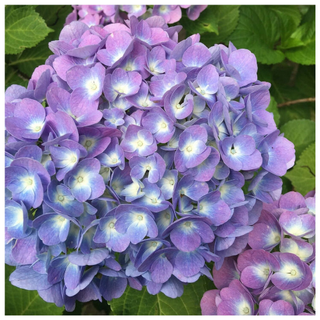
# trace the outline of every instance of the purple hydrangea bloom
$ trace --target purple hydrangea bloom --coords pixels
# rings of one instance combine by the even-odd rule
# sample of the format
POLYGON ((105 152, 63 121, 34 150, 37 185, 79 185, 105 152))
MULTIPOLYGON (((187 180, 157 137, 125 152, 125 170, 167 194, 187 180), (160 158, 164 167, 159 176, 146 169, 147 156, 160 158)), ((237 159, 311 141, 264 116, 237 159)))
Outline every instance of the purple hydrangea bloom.
POLYGON ((157 227, 154 221, 152 213, 147 209, 143 207, 132 205, 122 205, 117 207, 116 211, 115 216, 117 220, 115 226, 115 228, 118 232, 127 234, 131 242, 135 244, 139 242, 147 235, 152 238, 155 238, 157 235, 157 227))
POLYGON ((261 250, 248 250, 243 253, 239 255, 238 260, 237 267, 241 273, 240 280, 246 287, 254 289, 260 289, 268 285, 272 272, 280 270, 280 265, 277 260, 273 255, 266 251, 259 249, 261 250))
POLYGON ((106 97, 108 101, 113 102, 118 97, 125 97, 134 95, 138 92, 141 84, 142 79, 140 73, 133 71, 129 71, 127 72, 120 68, 116 68, 112 74, 107 74, 105 80, 103 90, 106 97))
POLYGON ((220 142, 221 156, 226 165, 230 168, 236 171, 245 170, 254 170, 260 167, 262 163, 262 158, 260 152, 256 148, 254 139, 250 136, 242 135, 234 138, 230 137, 226 138, 220 142))
POLYGON ((181 10, 180 6, 176 5, 155 5, 152 11, 153 15, 160 16, 164 18, 167 23, 174 23, 180 20, 181 18, 181 10))
POLYGON ((292 306, 289 302, 282 300, 278 300, 274 303, 273 301, 268 299, 263 299, 259 304, 259 315, 272 315, 276 316, 283 315, 294 315, 294 310, 292 306))
POLYGON ((115 31, 110 34, 107 39, 105 45, 105 49, 100 50, 97 55, 98 60, 102 63, 108 66, 114 66, 125 56, 128 51, 132 50, 132 36, 127 32, 120 30, 119 31, 115 31))
POLYGON ((106 247, 117 252, 122 252, 128 248, 130 241, 128 234, 118 232, 116 228, 115 229, 115 224, 117 220, 115 216, 115 209, 109 212, 107 216, 102 218, 99 222, 99 224, 94 235, 93 240, 96 243, 102 243, 106 245, 106 247))
POLYGON ((305 263, 300 260, 296 255, 289 253, 274 253, 274 255, 280 264, 280 268, 278 272, 271 276, 271 280, 276 287, 282 290, 293 290, 298 291, 307 288, 312 280, 312 273, 309 266, 305 263))
POLYGON ((6 128, 11 135, 18 139, 27 140, 29 139, 36 140, 40 137, 45 127, 46 113, 42 105, 38 102, 29 98, 25 98, 14 108, 14 112, 11 117, 6 117, 5 122, 6 128))
POLYGON ((102 177, 99 173, 100 169, 100 164, 98 160, 93 158, 89 158, 83 160, 73 169, 67 173, 64 179, 65 183, 70 189, 73 195, 79 202, 83 202, 89 199, 94 199, 100 197, 103 193, 105 189, 105 185, 102 177))
POLYGON ((137 156, 130 159, 129 164, 131 168, 130 174, 132 178, 142 179, 148 171, 148 182, 153 183, 157 183, 163 176, 165 172, 166 166, 165 162, 162 158, 158 153, 154 153, 154 154, 150 156, 145 158, 137 157, 137 156))
POLYGON ((101 96, 102 92, 105 75, 105 70, 103 66, 98 62, 94 67, 91 68, 83 66, 76 66, 70 69, 67 73, 67 82, 70 87, 73 91, 70 98, 70 105, 77 104, 78 108, 82 108, 82 104, 90 105, 90 103, 97 102, 93 105, 98 106, 98 98, 101 96))
POLYGON ((164 106, 165 110, 170 117, 174 120, 179 119, 177 120, 183 119, 189 116, 192 112, 194 103, 193 96, 190 94, 185 95, 186 88, 185 85, 180 85, 170 90, 164 101, 164 106), (184 96, 184 100, 181 104, 181 100, 184 96))
POLYGON ((211 149, 206 145, 207 139, 207 131, 202 127, 198 125, 195 125, 188 128, 180 135, 178 148, 175 154, 175 164, 177 169, 182 172, 189 168, 195 167, 202 163, 211 153, 211 149))
POLYGON ((83 204, 76 200, 72 194, 71 190, 63 184, 58 184, 58 182, 53 180, 48 186, 46 195, 44 198, 45 203, 50 207, 56 212, 75 217, 79 217, 84 211, 84 207, 83 204))
POLYGON ((220 300, 219 304, 217 306, 217 315, 254 315, 254 306, 253 299, 251 295, 247 289, 243 286, 239 280, 233 280, 228 287, 221 289, 219 294, 220 300))
POLYGON ((12 193, 12 199, 16 201, 23 201, 27 208, 30 209, 31 207, 36 208, 40 206, 43 200, 44 191, 49 183, 50 177, 47 171, 40 163, 35 160, 28 158, 20 158, 13 161, 10 166, 6 168, 5 172, 6 174, 5 185, 12 193))
POLYGON ((164 197, 161 192, 160 188, 155 184, 150 183, 147 179, 144 179, 143 182, 142 193, 144 194, 132 203, 144 206, 153 212, 159 212, 164 210, 167 209, 170 204, 169 202, 164 199, 164 197))
POLYGON ((175 131, 174 122, 167 116, 165 112, 162 111, 162 109, 154 108, 142 119, 142 126, 151 132, 156 140, 160 143, 165 143, 169 141, 172 137, 175 131))
POLYGON ((198 74, 195 82, 193 83, 189 83, 191 89, 200 97, 207 101, 210 105, 214 103, 216 100, 214 94, 218 91, 219 75, 216 69, 213 65, 209 64, 202 68, 198 74))
POLYGON ((120 145, 124 151, 126 158, 130 160, 133 156, 147 156, 153 154, 157 150, 157 146, 154 138, 152 134, 147 130, 141 127, 134 125, 129 125, 127 130, 125 136, 120 145))
POLYGON ((13 238, 17 239, 22 238, 29 234, 30 230, 28 226, 28 218, 27 209, 22 201, 20 205, 18 202, 11 200, 7 200, 5 206, 5 224, 6 230, 10 235, 13 238))
POLYGON ((255 224, 252 231, 249 234, 249 239, 248 243, 252 249, 258 249, 271 250, 280 243, 282 236, 281 232, 281 228, 276 218, 270 213, 264 210, 263 210, 258 221, 255 224))
POLYGON ((294 150, 293 145, 290 141, 283 137, 278 135, 278 130, 273 133, 267 136, 261 143, 259 147, 263 160, 262 167, 266 170, 276 175, 281 176, 285 174, 287 170, 293 166, 295 158, 294 150))
POLYGON ((77 164, 80 158, 85 157, 87 153, 86 149, 81 145, 74 141, 66 139, 61 142, 59 147, 54 146, 50 146, 49 148, 52 158, 52 160, 56 168, 59 169, 56 176, 58 181, 61 181, 65 177, 66 173, 73 169, 77 164))
POLYGON ((207 220, 201 217, 185 217, 180 219, 172 224, 164 231, 163 236, 169 235, 170 233, 170 238, 174 245, 180 250, 186 252, 192 251, 196 249, 200 246, 201 242, 207 243, 211 243, 214 239, 214 235, 207 220))

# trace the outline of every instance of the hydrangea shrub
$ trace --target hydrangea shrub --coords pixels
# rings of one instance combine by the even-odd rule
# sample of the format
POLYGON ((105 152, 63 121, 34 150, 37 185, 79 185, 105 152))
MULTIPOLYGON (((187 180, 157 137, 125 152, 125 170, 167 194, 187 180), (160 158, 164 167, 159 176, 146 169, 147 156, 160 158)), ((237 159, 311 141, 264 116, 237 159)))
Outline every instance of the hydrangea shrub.
MULTIPOLYGON (((6 263, 17 267, 10 277, 11 284, 26 290, 36 290, 43 299, 72 311, 76 301, 111 300, 120 297, 128 286, 138 290, 145 286, 150 294, 162 293, 172 298, 182 296, 184 284, 196 282, 203 275, 214 281, 207 263, 214 262, 216 270, 225 270, 238 255, 249 261, 244 250, 253 243, 264 245, 257 226, 263 225, 264 207, 280 199, 282 182, 281 178, 295 162, 294 146, 278 131, 271 112, 265 111, 270 102, 269 83, 257 80, 257 60, 249 50, 236 48, 233 44, 205 47, 197 34, 179 42, 178 36, 181 26, 167 26, 181 19, 181 8, 187 8, 190 19, 196 19, 205 6, 154 6, 150 17, 138 18, 144 14, 145 6, 75 6, 57 40, 49 43, 52 54, 44 64, 35 69, 27 88, 13 84, 6 91, 6 181, 6 263)), ((252 313, 255 299, 249 290, 274 284, 286 282, 280 276, 288 261, 295 265, 297 272, 308 272, 309 265, 288 251, 281 251, 281 255, 262 253, 271 248, 251 248, 274 274, 270 280, 252 279, 251 269, 259 275, 261 265, 252 263, 239 281, 229 282, 213 295, 223 297, 222 288, 226 287, 225 300, 229 299, 231 293, 247 303, 245 307, 252 313)), ((281 237, 285 231, 292 237, 313 237, 314 221, 308 214, 297 211, 294 224, 286 212, 274 227, 281 237)), ((264 313, 286 308, 270 298, 260 306, 264 313)), ((221 303, 221 312, 236 312, 237 307, 221 303)), ((297 247, 311 251, 304 243, 297 241, 297 247)), ((281 290, 301 289, 299 284, 281 290)), ((282 246, 289 250, 292 244, 288 242, 282 246)))

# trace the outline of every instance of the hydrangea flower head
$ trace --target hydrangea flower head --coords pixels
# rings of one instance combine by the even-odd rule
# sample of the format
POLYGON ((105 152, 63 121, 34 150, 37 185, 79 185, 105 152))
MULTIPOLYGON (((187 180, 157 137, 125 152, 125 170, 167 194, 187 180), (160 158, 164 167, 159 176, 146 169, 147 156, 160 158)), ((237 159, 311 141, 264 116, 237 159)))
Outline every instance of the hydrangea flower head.
POLYGON ((278 289, 296 293, 299 308, 293 307, 295 314, 309 298, 308 292, 312 277, 310 266, 314 258, 314 245, 310 243, 315 233, 314 202, 310 196, 307 200, 294 194, 280 197, 282 183, 279 176, 284 175, 294 162, 294 147, 277 129, 271 113, 266 110, 270 101, 269 84, 257 81, 257 61, 251 51, 220 45, 207 48, 196 34, 178 42, 179 26, 168 26, 180 19, 182 10, 186 9, 191 19, 196 19, 206 6, 154 6, 152 11, 145 6, 104 5, 75 6, 58 40, 48 44, 53 54, 33 74, 27 88, 14 85, 6 90, 6 262, 17 267, 10 277, 12 284, 28 290, 37 290, 45 300, 73 311, 76 301, 109 300, 120 297, 128 286, 138 290, 145 286, 150 294, 162 292, 173 299, 183 294, 183 286, 205 276, 212 280, 209 264, 214 263, 213 279, 222 274, 225 278, 217 283, 218 290, 205 296, 208 301, 214 300, 212 307, 205 307, 215 314, 256 314, 261 301, 261 313, 292 312, 287 304, 275 300, 291 301, 275 298, 278 289), (294 270, 303 278, 289 278, 286 270, 294 270), (246 183, 249 187, 245 195, 243 188, 246 183), (272 252, 278 245, 280 253, 272 252), (79 13, 80 21, 74 21, 79 13), (280 147, 285 144, 285 153, 280 147))

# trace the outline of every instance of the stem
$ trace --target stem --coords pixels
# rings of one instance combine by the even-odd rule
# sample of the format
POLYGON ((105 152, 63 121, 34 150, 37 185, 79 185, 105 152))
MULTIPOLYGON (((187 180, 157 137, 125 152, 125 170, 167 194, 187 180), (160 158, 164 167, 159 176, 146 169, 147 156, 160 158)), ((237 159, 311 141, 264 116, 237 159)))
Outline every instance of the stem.
POLYGON ((282 107, 287 106, 294 104, 297 104, 307 102, 313 102, 315 101, 315 97, 311 97, 313 98, 307 98, 295 100, 289 101, 279 104, 278 103, 278 107, 282 107))

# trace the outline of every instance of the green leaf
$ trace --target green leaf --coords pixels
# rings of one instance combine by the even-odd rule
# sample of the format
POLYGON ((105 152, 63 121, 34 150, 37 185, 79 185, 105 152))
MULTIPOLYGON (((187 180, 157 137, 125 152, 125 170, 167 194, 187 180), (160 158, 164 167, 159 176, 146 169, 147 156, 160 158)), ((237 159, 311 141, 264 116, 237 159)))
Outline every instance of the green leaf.
POLYGON ((13 84, 24 86, 26 87, 28 84, 28 80, 23 77, 19 74, 18 70, 11 67, 6 66, 5 69, 5 88, 6 88, 13 84))
POLYGON ((293 120, 283 125, 280 129, 281 132, 283 132, 285 137, 293 143, 294 143, 296 152, 296 159, 298 159, 302 151, 311 143, 315 141, 315 122, 305 119, 300 119, 298 120, 293 120))
POLYGON ((302 153, 299 159, 293 169, 289 171, 286 175, 287 178, 291 180, 292 184, 294 187, 295 191, 299 192, 304 195, 315 188, 315 142, 306 148, 302 153))
POLYGON ((15 268, 7 265, 5 267, 5 314, 8 315, 62 315, 64 308, 58 308, 55 304, 46 302, 39 296, 37 291, 30 291, 21 289, 14 286, 10 284, 9 278, 10 274, 15 270, 15 268))
POLYGON ((299 41, 303 44, 298 47, 289 49, 285 53, 287 58, 292 61, 304 65, 315 65, 315 6, 310 6, 310 7, 307 13, 303 18, 302 22, 298 29, 292 34, 291 39, 295 39, 295 41, 299 41))
POLYGON ((244 5, 240 7, 240 15, 238 25, 234 32, 231 34, 230 39, 237 48, 246 48, 252 51, 256 55, 257 61, 266 64, 272 64, 279 63, 284 60, 285 56, 284 53, 279 50, 275 49, 275 45, 280 37, 280 25, 276 13, 267 6, 259 5, 244 5))
POLYGON ((287 192, 293 191, 293 187, 291 182, 286 176, 282 176, 284 177, 281 177, 283 183, 282 188, 282 194, 289 193, 287 192))
MULTIPOLYGON (((315 97, 315 66, 308 66, 296 65, 287 61, 280 64, 275 65, 271 67, 266 65, 260 64, 258 66, 258 79, 262 81, 267 81, 271 83, 270 94, 274 97, 278 104, 280 104, 299 99, 315 97)), ((315 120, 315 102, 305 102, 303 103, 292 104, 288 106, 278 107, 279 115, 280 113, 280 122, 278 126, 280 126, 291 120, 298 119, 306 119, 315 120)))
POLYGON ((219 33, 218 28, 218 21, 213 13, 214 11, 214 7, 216 6, 211 6, 209 5, 202 13, 201 11, 199 18, 193 21, 191 21, 185 14, 180 21, 180 22, 188 32, 193 34, 196 33, 213 32, 217 34, 219 33))
POLYGON ((129 287, 128 287, 121 298, 112 300, 109 304, 114 315, 201 315, 200 302, 204 292, 213 288, 213 283, 202 275, 196 283, 187 284, 184 288, 184 292, 181 297, 173 299, 166 296, 162 293, 155 295, 150 295, 145 286, 140 292, 129 287))
POLYGON ((217 22, 218 32, 214 33, 206 32, 201 35, 201 41, 209 47, 217 43, 225 42, 227 45, 229 41, 228 36, 233 32, 237 25, 239 17, 239 5, 218 5, 214 6, 212 5, 207 8, 204 12, 210 7, 211 9, 211 17, 217 22))
POLYGON ((48 28, 44 21, 35 10, 27 6, 16 8, 12 8, 12 6, 7 6, 5 9, 5 54, 16 54, 22 52, 26 48, 30 48, 35 46, 47 36, 52 30, 48 28))
POLYGON ((279 108, 279 113, 281 117, 280 120, 280 126, 285 124, 293 120, 306 119, 310 120, 315 121, 315 103, 313 102, 308 102, 306 103, 301 103, 284 107, 279 108))
POLYGON ((49 56, 52 52, 48 48, 48 40, 46 39, 40 43, 34 48, 27 49, 21 54, 17 56, 12 56, 8 57, 10 62, 9 61, 9 66, 14 67, 29 77, 31 76, 35 68, 45 63, 49 56))
POLYGON ((275 122, 278 127, 280 120, 280 116, 279 111, 278 109, 276 100, 272 97, 271 96, 271 100, 269 105, 266 110, 272 113, 273 113, 274 119, 275 122))
POLYGON ((313 66, 299 66, 299 69, 297 75, 296 82, 296 86, 300 93, 306 97, 315 97, 315 67, 313 66))
POLYGON ((44 64, 46 60, 52 53, 48 47, 48 44, 50 41, 57 40, 65 22, 66 17, 72 10, 72 6, 38 6, 37 10, 43 14, 44 14, 44 18, 48 21, 48 25, 55 31, 50 34, 34 48, 27 49, 23 51, 21 55, 10 55, 6 58, 9 65, 15 68, 18 68, 21 72, 30 77, 37 66, 44 64), (50 9, 52 14, 50 16, 49 13, 50 9))
POLYGON ((197 20, 192 21, 185 16, 180 20, 180 22, 189 34, 200 33, 201 37, 201 41, 209 47, 210 47, 216 43, 219 43, 227 40, 228 36, 232 33, 236 26, 238 21, 239 15, 239 5, 208 5, 208 7, 202 12, 197 20))
POLYGON ((309 145, 302 153, 297 163, 297 165, 304 166, 308 166, 308 167, 313 175, 317 174, 316 173, 315 154, 315 143, 312 143, 314 144, 309 145))
POLYGON ((298 26, 301 20, 301 14, 298 6, 292 5, 273 5, 268 7, 275 12, 277 16, 279 21, 280 31, 281 44, 283 47, 283 44, 291 35, 296 29, 298 26))
MULTIPOLYGON (((38 6, 37 6, 36 10, 45 21, 46 23, 49 27, 55 25, 55 24, 59 18, 60 10, 64 8, 66 6, 60 5, 40 5, 38 6)), ((70 12, 72 11, 72 7, 68 6, 70 7, 70 12)), ((60 29, 59 32, 61 31, 60 29)))
POLYGON ((290 49, 285 52, 286 57, 290 60, 297 63, 304 65, 314 65, 315 63, 315 38, 314 38, 306 45, 302 47, 294 48, 290 49))

